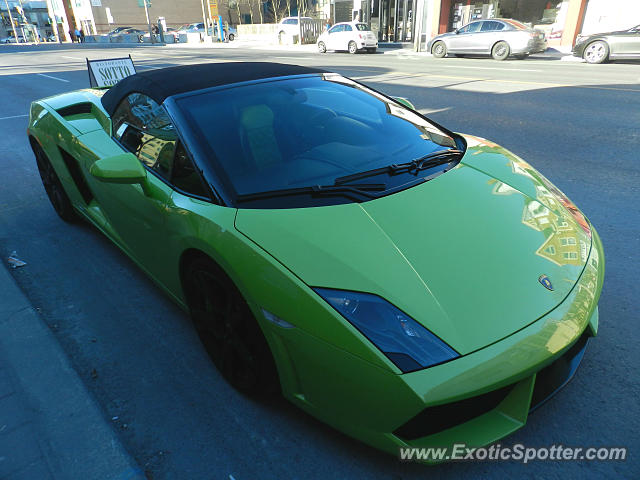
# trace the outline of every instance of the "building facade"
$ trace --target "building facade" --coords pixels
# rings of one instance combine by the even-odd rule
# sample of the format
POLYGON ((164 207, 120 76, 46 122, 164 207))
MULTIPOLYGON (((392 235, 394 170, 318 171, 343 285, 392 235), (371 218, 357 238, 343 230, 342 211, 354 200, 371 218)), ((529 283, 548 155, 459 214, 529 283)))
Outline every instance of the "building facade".
MULTIPOLYGON (((105 33, 118 26, 128 26, 147 31, 148 25, 143 0, 91 0, 93 15, 98 33, 105 33)), ((159 17, 163 17, 168 27, 177 27, 190 23, 203 22, 203 15, 209 18, 209 5, 207 0, 184 0, 177 2, 173 0, 154 0, 148 3, 148 9, 149 21, 153 24, 157 23, 159 17)), ((255 11, 248 12, 248 8, 251 4, 247 1, 234 0, 221 2, 214 2, 223 21, 231 24, 246 23, 247 15, 251 17, 255 11)), ((259 12, 255 12, 254 23, 260 23, 259 12)))
POLYGON ((439 33, 455 30, 473 20, 500 17, 514 19, 545 32, 550 47, 570 47, 574 44, 576 36, 581 33, 593 33, 627 29, 640 24, 640 0, 416 0, 416 22, 414 44, 416 50, 425 51, 427 41, 439 33))

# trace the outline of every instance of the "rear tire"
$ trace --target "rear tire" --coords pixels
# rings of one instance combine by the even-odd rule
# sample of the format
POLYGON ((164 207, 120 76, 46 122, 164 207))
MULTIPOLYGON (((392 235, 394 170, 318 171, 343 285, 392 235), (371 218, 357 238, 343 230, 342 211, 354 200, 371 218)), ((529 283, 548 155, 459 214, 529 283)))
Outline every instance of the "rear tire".
POLYGON ((280 45, 284 44, 285 35, 286 35, 284 31, 280 31, 278 34, 278 42, 280 45))
POLYGON ((607 43, 603 41, 595 41, 586 46, 583 53, 583 57, 586 62, 592 64, 600 64, 605 62, 608 60, 609 52, 609 48, 607 43))
POLYGON ((190 260, 184 269, 182 277, 185 294, 195 328, 208 354, 224 378, 235 388, 242 393, 256 397, 271 397, 279 390, 280 385, 274 360, 267 342, 260 327, 239 290, 222 269, 211 259, 203 255, 190 260))
POLYGON ((447 54, 447 48, 443 41, 438 41, 432 47, 431 52, 435 58, 444 58, 447 54))
POLYGON ((228 36, 228 40, 229 42, 234 41, 235 38, 234 34, 230 33, 228 36))
POLYGON ((318 50, 320 54, 326 53, 327 49, 326 50, 326 45, 322 41, 318 43, 318 50))
POLYGON ((32 145, 41 179, 46 192, 51 204, 56 212, 62 220, 68 223, 76 223, 80 218, 74 209, 63 187, 61 182, 52 165, 45 153, 39 145, 32 145))
POLYGON ((500 61, 506 60, 509 56, 510 52, 510 48, 507 42, 503 41, 499 41, 493 46, 491 54, 494 59, 500 61))
POLYGON ((348 45, 348 52, 351 54, 356 54, 358 50, 357 48, 357 44, 353 41, 350 41, 348 45))

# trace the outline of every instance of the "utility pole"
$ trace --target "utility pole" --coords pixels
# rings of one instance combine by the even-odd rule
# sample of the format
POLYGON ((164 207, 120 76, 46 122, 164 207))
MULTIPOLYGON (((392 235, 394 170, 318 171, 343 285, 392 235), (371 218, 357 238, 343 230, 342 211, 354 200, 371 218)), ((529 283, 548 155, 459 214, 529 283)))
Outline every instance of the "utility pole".
POLYGON ((144 8, 147 22, 148 26, 148 30, 150 35, 150 40, 152 44, 156 42, 155 41, 149 17, 148 8, 148 1, 150 0, 143 0, 144 8))
POLYGON ((205 12, 204 1, 206 0, 201 0, 202 13, 203 17, 203 24, 205 28, 205 36, 208 32, 207 23, 207 20, 205 12))
POLYGON ((298 20, 298 28, 299 32, 298 39, 299 44, 302 45, 302 32, 303 32, 302 28, 300 10, 301 12, 301 1, 304 1, 302 0, 297 0, 298 20))
POLYGON ((15 40, 16 38, 16 44, 19 43, 19 39, 18 38, 17 33, 13 19, 7 0, 5 0, 5 5, 6 5, 13 31, 14 35, 15 40))
POLYGON ((51 0, 46 0, 48 14, 52 21, 52 32, 54 36, 56 44, 60 42, 59 37, 56 18, 51 2, 51 0))

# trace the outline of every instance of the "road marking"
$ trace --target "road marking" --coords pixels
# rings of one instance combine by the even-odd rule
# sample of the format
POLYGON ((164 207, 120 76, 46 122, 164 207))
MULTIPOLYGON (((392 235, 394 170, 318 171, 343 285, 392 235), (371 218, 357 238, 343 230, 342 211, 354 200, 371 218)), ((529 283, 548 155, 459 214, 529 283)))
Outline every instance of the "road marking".
POLYGON ((294 60, 310 60, 306 57, 302 57, 288 56, 274 56, 273 58, 281 59, 294 60))
POLYGON ((44 74, 38 73, 37 75, 52 79, 67 83, 70 83, 70 81, 65 79, 63 79, 56 77, 44 74))
POLYGON ((60 55, 61 58, 64 58, 74 60, 79 60, 77 61, 81 60, 75 57, 72 57, 68 56, 60 55))
MULTIPOLYGON (((432 78, 441 78, 479 82, 488 82, 512 84, 537 85, 550 88, 566 87, 577 88, 601 90, 626 91, 640 93, 640 88, 606 87, 602 86, 586 85, 563 83, 554 83, 518 80, 496 79, 439 74, 412 73, 402 72, 397 72, 393 73, 384 73, 380 75, 361 76, 357 76, 358 80, 381 81, 386 81, 412 77, 415 78, 419 77, 432 78), (396 75, 395 77, 383 78, 387 75, 396 75), (400 77, 397 75, 404 75, 404 77, 400 77)), ((348 69, 352 71, 357 69, 348 69)), ((635 85, 629 84, 630 87, 635 85)))
POLYGON ((471 69, 490 70, 495 70, 507 72, 511 71, 530 72, 542 72, 542 70, 532 69, 525 69, 515 68, 505 67, 507 68, 487 67, 464 66, 454 65, 441 65, 442 67, 449 68, 471 69))
POLYGON ((0 120, 4 120, 18 118, 27 117, 30 115, 26 114, 21 114, 23 115, 17 115, 4 117, 0 117, 0 120))

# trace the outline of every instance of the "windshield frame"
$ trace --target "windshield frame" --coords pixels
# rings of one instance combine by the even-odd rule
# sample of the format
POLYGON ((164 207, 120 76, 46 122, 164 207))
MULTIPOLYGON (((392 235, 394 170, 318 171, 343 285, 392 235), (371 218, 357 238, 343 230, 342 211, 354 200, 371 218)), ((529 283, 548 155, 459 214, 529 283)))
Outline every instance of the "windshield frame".
MULTIPOLYGON (((329 72, 282 76, 239 82, 176 94, 165 99, 164 105, 176 128, 183 139, 185 145, 192 154, 193 159, 200 170, 215 196, 215 203, 226 206, 237 208, 302 208, 323 205, 319 204, 280 206, 271 207, 272 202, 266 200, 247 206, 236 200, 240 195, 234 187, 207 141, 197 129, 191 127, 186 113, 178 106, 177 101, 183 98, 238 88, 245 86, 283 81, 291 79, 319 77, 326 75, 341 75, 329 72)), ((411 111, 453 139, 460 151, 466 152, 466 140, 460 135, 444 127, 416 110, 411 111)), ((342 77, 352 82, 373 96, 377 95, 384 98, 388 102, 403 108, 408 108, 396 99, 348 77, 342 77)), ((392 188, 375 198, 378 198, 393 194, 419 184, 415 182, 409 182, 406 188, 392 188)), ((338 203, 354 203, 352 199, 338 203)), ((425 179, 432 179, 433 175, 425 175, 425 179)))

